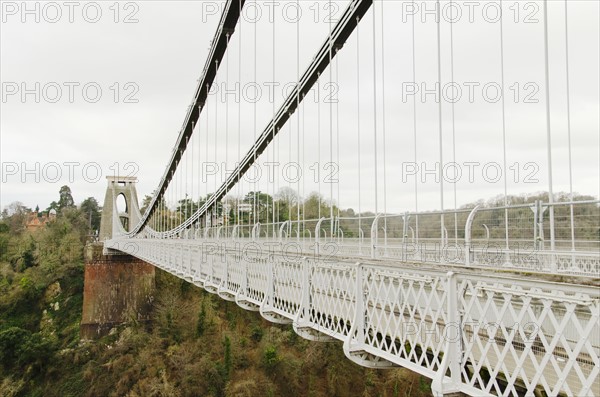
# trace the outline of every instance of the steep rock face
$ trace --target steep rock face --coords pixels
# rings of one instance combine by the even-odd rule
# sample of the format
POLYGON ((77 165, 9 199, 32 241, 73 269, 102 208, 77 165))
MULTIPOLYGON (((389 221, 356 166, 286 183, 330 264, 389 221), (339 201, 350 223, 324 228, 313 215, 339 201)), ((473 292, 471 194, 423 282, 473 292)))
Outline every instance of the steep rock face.
POLYGON ((155 267, 130 255, 102 255, 102 244, 97 244, 88 248, 85 263, 84 292, 82 317, 80 330, 82 339, 93 339, 107 334, 113 326, 132 320, 139 322, 148 322, 150 318, 155 286, 155 267))

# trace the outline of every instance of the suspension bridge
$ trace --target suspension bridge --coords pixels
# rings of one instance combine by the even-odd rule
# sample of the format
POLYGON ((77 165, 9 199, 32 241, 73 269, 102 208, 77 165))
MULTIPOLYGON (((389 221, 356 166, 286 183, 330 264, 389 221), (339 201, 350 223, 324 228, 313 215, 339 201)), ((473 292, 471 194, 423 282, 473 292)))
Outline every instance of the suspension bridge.
POLYGON ((464 1, 394 2, 367 0, 284 2, 276 12, 260 18, 266 2, 230 0, 222 3, 221 16, 202 72, 160 183, 140 211, 133 177, 109 177, 100 235, 106 253, 128 253, 276 323, 291 324, 299 335, 313 341, 341 340, 346 357, 360 365, 375 368, 404 367, 430 378, 434 394, 576 396, 600 396, 600 202, 593 191, 589 196, 575 194, 574 185, 594 190, 598 185, 597 169, 574 172, 583 156, 589 164, 598 162, 597 154, 576 143, 576 112, 570 110, 576 90, 571 82, 570 12, 577 12, 577 2, 485 3, 464 24, 464 1), (476 79, 455 83, 475 56, 481 58, 476 79), (489 195, 496 200, 459 206, 458 196, 489 195), (524 188, 538 193, 531 200, 513 194, 524 188), (527 61, 528 53, 539 54, 539 63, 527 61), (486 72, 495 73, 497 80, 486 80, 486 72), (482 47, 475 42, 479 35, 487 43, 482 47), (478 102, 476 87, 485 87, 478 102))

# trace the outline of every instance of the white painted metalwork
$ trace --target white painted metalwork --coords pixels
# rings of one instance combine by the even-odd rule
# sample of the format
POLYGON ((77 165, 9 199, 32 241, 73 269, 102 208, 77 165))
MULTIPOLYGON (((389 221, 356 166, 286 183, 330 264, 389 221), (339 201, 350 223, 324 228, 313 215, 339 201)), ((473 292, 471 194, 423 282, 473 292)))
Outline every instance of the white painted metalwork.
POLYGON ((337 257, 306 257, 265 250, 261 244, 251 241, 233 250, 214 241, 187 239, 166 240, 137 238, 106 241, 107 248, 126 252, 239 305, 246 310, 258 310, 267 320, 278 323, 292 323, 297 334, 312 340, 342 340, 347 357, 360 365, 377 368, 402 366, 433 379, 432 390, 438 395, 459 391, 472 395, 533 395, 537 393, 600 396, 600 291, 595 285, 577 285, 547 281, 539 277, 524 278, 516 275, 463 269, 449 272, 443 268, 396 262, 360 263, 337 257))

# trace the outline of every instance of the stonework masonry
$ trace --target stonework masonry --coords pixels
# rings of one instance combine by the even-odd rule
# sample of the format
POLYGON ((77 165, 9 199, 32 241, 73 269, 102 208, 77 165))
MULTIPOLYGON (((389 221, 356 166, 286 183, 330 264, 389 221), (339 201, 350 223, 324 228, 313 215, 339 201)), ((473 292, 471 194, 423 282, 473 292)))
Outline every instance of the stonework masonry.
POLYGON ((93 339, 105 335, 115 326, 129 321, 144 322, 149 322, 152 307, 155 282, 155 267, 130 255, 102 255, 102 244, 88 245, 86 255, 82 319, 80 330, 82 339, 93 339))

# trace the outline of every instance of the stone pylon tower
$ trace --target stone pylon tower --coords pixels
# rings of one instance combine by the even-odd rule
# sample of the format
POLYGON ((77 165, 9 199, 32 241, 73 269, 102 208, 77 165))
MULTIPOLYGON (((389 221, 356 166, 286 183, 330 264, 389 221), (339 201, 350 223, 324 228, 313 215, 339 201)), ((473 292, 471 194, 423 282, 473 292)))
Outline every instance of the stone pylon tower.
POLYGON ((139 210, 136 187, 137 177, 107 176, 108 185, 105 196, 99 235, 99 241, 104 241, 112 238, 114 230, 118 230, 119 225, 114 224, 116 219, 120 219, 125 231, 131 231, 137 224, 141 218, 139 210), (121 194, 125 200, 126 207, 125 210, 115 215, 114 211, 117 211, 117 199, 121 194))
POLYGON ((86 251, 82 318, 80 328, 80 334, 83 339, 92 339, 108 334, 112 328, 124 323, 132 321, 142 323, 150 323, 155 281, 155 270, 154 266, 126 253, 116 250, 104 250, 104 242, 114 237, 114 233, 121 231, 130 231, 136 226, 140 219, 137 194, 135 185, 137 177, 107 177, 108 183, 102 214, 99 241, 88 245, 86 251), (117 199, 121 194, 125 200, 125 209, 117 213, 117 199))

